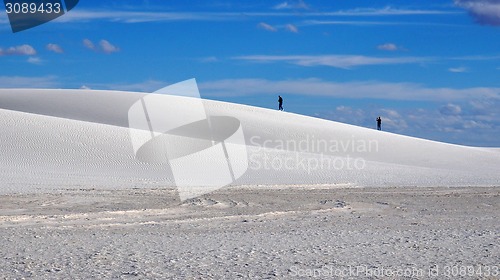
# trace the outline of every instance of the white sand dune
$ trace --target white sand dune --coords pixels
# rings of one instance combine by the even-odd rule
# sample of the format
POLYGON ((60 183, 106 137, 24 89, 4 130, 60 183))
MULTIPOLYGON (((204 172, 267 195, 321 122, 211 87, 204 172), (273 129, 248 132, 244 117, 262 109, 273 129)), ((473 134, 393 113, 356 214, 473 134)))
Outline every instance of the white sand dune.
MULTIPOLYGON (((243 129, 247 146, 249 167, 246 173, 233 184, 240 185, 331 184, 351 184, 361 186, 498 186, 500 181, 500 153, 495 149, 459 146, 398 135, 295 114, 217 101, 203 100, 206 112, 211 116, 230 116, 239 120, 243 129)), ((168 163, 146 163, 137 160, 132 147, 128 125, 128 111, 133 104, 146 95, 142 93, 110 91, 34 89, 0 89, 0 194, 44 191, 56 189, 116 188, 174 186, 174 179, 168 163)), ((181 108, 189 113, 192 104, 199 101, 189 97, 168 96, 169 101, 165 111, 181 108)))
MULTIPOLYGON (((361 273, 333 274, 338 271, 349 272, 351 267, 367 268, 371 271, 413 271, 412 278, 443 278, 447 268, 475 267, 475 278, 497 277, 498 259, 499 208, 500 156, 499 149, 466 147, 413 138, 284 112, 234 104, 204 100, 203 113, 210 116, 214 139, 226 139, 227 128, 218 126, 216 116, 226 116, 229 126, 238 119, 245 141, 224 140, 227 150, 244 147, 241 158, 226 160, 197 152, 189 159, 208 168, 196 171, 210 179, 217 175, 219 161, 248 165, 248 170, 230 186, 189 200, 184 199, 171 161, 161 161, 164 151, 144 148, 161 148, 159 139, 180 137, 174 146, 176 154, 199 149, 198 130, 204 126, 188 125, 191 138, 170 129, 168 135, 129 128, 129 108, 146 97, 143 93, 81 90, 0 89, 0 275, 6 279, 121 279, 135 277, 146 279, 232 279, 236 278, 265 279, 303 279, 312 273, 320 278, 378 279, 395 277, 372 276, 361 273), (132 136, 136 134, 153 138, 136 151, 132 136)), ((198 114, 201 100, 176 96, 162 96, 154 115, 164 127, 175 127, 183 117, 198 114)), ((157 126, 156 119, 147 124, 157 126)))

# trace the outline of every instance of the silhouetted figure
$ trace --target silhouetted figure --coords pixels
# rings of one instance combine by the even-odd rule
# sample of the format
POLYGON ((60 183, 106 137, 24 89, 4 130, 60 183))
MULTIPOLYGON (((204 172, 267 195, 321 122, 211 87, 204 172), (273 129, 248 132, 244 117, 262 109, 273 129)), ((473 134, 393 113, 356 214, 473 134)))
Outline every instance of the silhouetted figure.
POLYGON ((283 98, 280 96, 278 97, 279 109, 281 111, 283 111, 283 105, 282 107, 283 102, 283 98))
POLYGON ((381 125, 382 121, 380 116, 376 119, 377 123, 377 130, 381 130, 381 125))

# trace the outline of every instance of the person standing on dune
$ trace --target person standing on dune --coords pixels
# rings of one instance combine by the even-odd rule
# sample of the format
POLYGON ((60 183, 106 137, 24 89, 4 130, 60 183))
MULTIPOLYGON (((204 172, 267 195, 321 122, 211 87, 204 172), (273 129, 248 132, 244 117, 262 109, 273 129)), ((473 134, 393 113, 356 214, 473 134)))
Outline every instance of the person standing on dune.
POLYGON ((279 110, 282 111, 283 111, 283 105, 282 107, 283 102, 283 98, 280 96, 278 96, 279 110))
POLYGON ((376 119, 377 123, 377 130, 381 130, 381 125, 382 121, 380 116, 376 119))

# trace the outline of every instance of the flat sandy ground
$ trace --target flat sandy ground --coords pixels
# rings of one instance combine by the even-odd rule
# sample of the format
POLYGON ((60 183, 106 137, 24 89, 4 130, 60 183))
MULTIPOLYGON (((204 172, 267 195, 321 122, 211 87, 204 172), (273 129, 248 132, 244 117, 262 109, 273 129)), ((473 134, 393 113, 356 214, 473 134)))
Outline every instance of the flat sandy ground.
POLYGON ((367 279, 404 279, 408 278, 435 279, 500 279, 500 188, 473 187, 453 188, 358 188, 335 186, 254 186, 250 187, 229 187, 207 195, 180 203, 174 189, 82 190, 62 190, 46 194, 0 195, 0 278, 5 279, 100 279, 104 278, 125 279, 231 279, 246 278, 269 279, 338 278, 367 279))

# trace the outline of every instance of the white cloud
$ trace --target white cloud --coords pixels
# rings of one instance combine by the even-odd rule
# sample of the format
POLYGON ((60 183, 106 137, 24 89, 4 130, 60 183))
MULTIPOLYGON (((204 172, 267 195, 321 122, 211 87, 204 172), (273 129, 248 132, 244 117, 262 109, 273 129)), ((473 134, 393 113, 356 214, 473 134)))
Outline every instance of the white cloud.
POLYGON ((59 87, 58 79, 54 76, 33 77, 13 76, 0 76, 0 88, 52 88, 59 87))
POLYGON ((399 47, 392 43, 387 43, 383 44, 376 47, 380 50, 390 51, 394 51, 399 50, 399 47))
MULTIPOLYGON (((448 142, 470 145, 483 146, 499 146, 498 136, 500 132, 500 123, 497 111, 498 101, 488 100, 490 105, 488 110, 484 110, 470 114, 461 114, 462 110, 460 106, 455 104, 451 104, 445 105, 436 110, 434 106, 426 109, 418 108, 388 108, 383 106, 379 108, 371 106, 365 107, 351 107, 339 106, 335 109, 321 112, 314 115, 318 117, 366 127, 375 129, 376 125, 375 118, 380 115, 382 119, 382 130, 429 139, 448 142), (452 109, 452 114, 442 114, 443 107, 452 109)), ((438 102, 435 106, 439 106, 438 102)))
POLYGON ((440 108, 440 113, 444 115, 458 115, 462 112, 462 108, 458 105, 449 103, 445 105, 440 108))
POLYGON ((292 24, 287 24, 285 27, 286 30, 293 33, 298 33, 299 31, 297 27, 298 26, 296 26, 292 24))
POLYGON ((372 99, 422 101, 444 101, 448 102, 462 100, 500 98, 500 88, 466 88, 462 89, 446 88, 429 88, 418 84, 410 83, 391 83, 371 81, 359 82, 350 82, 340 83, 313 78, 308 79, 280 80, 276 81, 263 79, 231 79, 200 83, 199 86, 202 94, 209 96, 238 96, 268 94, 278 95, 279 94, 292 94, 308 96, 327 96, 337 98, 342 98, 359 99, 368 98, 372 99))
POLYGON ((172 84, 172 82, 167 82, 155 80, 147 80, 142 82, 134 83, 124 83, 102 84, 91 84, 85 85, 94 89, 102 89, 117 90, 128 91, 145 92, 150 93, 162 88, 168 85, 172 84))
MULTIPOLYGON (((460 25, 438 22, 440 23, 434 22, 415 22, 393 21, 377 21, 355 20, 303 20, 298 26, 304 26, 327 25, 338 25, 361 26, 399 26, 403 25, 414 26, 451 26, 455 27, 460 25)), ((333 13, 330 15, 333 17, 333 13)))
POLYGON ((46 49, 52 52, 57 53, 63 53, 64 51, 59 45, 51 43, 49 43, 48 45, 47 43, 46 49))
POLYGON ((38 57, 29 57, 27 61, 29 63, 38 65, 42 64, 42 60, 38 57))
POLYGON ((401 9, 391 7, 387 7, 380 9, 366 8, 362 8, 350 10, 311 12, 308 5, 302 1, 289 1, 278 4, 274 8, 280 11, 268 12, 161 12, 141 11, 93 10, 75 10, 54 21, 59 23, 70 22, 94 22, 103 21, 127 23, 161 22, 182 21, 240 21, 252 17, 259 18, 296 16, 296 10, 301 10, 301 15, 309 17, 332 17, 337 18, 341 16, 359 17, 364 16, 413 15, 426 15, 455 14, 459 12, 452 10, 423 10, 401 9))
POLYGON ((457 67, 453 68, 454 67, 448 69, 449 72, 458 73, 464 73, 468 71, 466 67, 457 67))
POLYGON ((119 52, 119 48, 111 44, 109 41, 105 40, 101 40, 99 44, 103 52, 110 54, 109 53, 119 52))
POLYGON ((322 113, 317 113, 316 116, 319 117, 329 119, 340 122, 357 125, 374 128, 376 128, 376 119, 379 115, 382 120, 382 126, 383 130, 389 130, 393 132, 400 132, 404 131, 409 127, 407 118, 394 109, 384 108, 355 108, 348 106, 338 106, 335 110, 322 113))
POLYGON ((104 40, 104 39, 99 42, 99 47, 96 47, 96 46, 92 41, 88 39, 84 39, 83 42, 83 43, 86 48, 91 50, 103 52, 109 54, 116 52, 118 52, 120 49, 109 42, 110 41, 104 40))
POLYGON ((489 129, 492 127, 489 124, 473 120, 465 120, 463 123, 463 128, 466 129, 472 129, 476 128, 485 129, 489 129))
POLYGON ((359 8, 353 9, 334 12, 326 12, 325 15, 348 16, 381 16, 404 15, 430 15, 451 14, 455 14, 458 12, 446 10, 426 10, 404 9, 394 8, 390 6, 387 6, 383 8, 359 8))
POLYGON ((219 62, 218 61, 220 60, 215 56, 207 56, 209 57, 205 57, 199 60, 202 62, 207 63, 219 62))
POLYGON ((349 20, 350 21, 342 20, 304 20, 301 25, 305 26, 314 25, 353 25, 357 26, 376 25, 400 25, 403 23, 399 22, 375 21, 361 21, 353 20, 355 21, 349 20))
POLYGON ((300 1, 286 1, 276 5, 272 8, 279 10, 299 9, 309 9, 309 5, 308 5, 302 0, 298 0, 300 1))
POLYGON ((396 110, 390 109, 382 109, 382 112, 384 112, 384 116, 394 118, 400 118, 401 116, 396 110))
POLYGON ((78 9, 66 14, 62 17, 57 18, 55 22, 63 23, 70 22, 94 22, 103 21, 123 23, 129 23, 166 22, 191 21, 226 21, 231 20, 236 21, 240 21, 249 17, 268 17, 277 16, 281 17, 287 14, 276 13, 250 12, 160 12, 142 11, 130 12, 132 11, 104 10, 86 10, 78 9))
POLYGON ((0 56, 13 55, 28 55, 33 56, 31 55, 36 55, 37 52, 36 51, 31 45, 25 44, 23 45, 17 46, 6 48, 8 49, 1 49, 0 47, 0 56))
POLYGON ((469 13, 478 23, 488 25, 500 26, 500 2, 497 0, 455 0, 455 5, 466 9, 469 13))
POLYGON ((263 22, 260 22, 258 25, 258 27, 268 31, 275 32, 277 31, 277 29, 271 25, 268 24, 263 22))
POLYGON ((117 22, 132 23, 155 22, 171 21, 194 20, 216 20, 216 15, 199 13, 187 13, 165 12, 147 12, 113 11, 91 10, 83 10, 79 9, 67 14, 66 15, 55 20, 57 22, 85 22, 103 20, 117 22))
POLYGON ((391 57, 373 57, 358 55, 296 55, 282 56, 260 55, 251 55, 249 56, 245 56, 233 57, 233 59, 250 61, 255 62, 284 62, 308 67, 317 66, 327 66, 345 69, 349 69, 356 66, 377 65, 400 64, 421 63, 430 61, 430 58, 408 57, 399 57, 395 58, 391 57))
POLYGON ((499 60, 500 58, 500 56, 498 55, 470 55, 468 56, 452 57, 448 59, 455 60, 476 61, 495 60, 499 60))
POLYGON ((323 113, 324 114, 317 114, 317 116, 345 123, 367 127, 375 129, 376 127, 376 118, 380 116, 382 120, 382 130, 403 133, 407 131, 410 126, 407 123, 411 121, 403 114, 394 109, 384 108, 355 108, 347 107, 347 110, 339 110, 338 106, 336 110, 323 113))
POLYGON ((290 9, 291 7, 291 6, 288 2, 284 1, 286 2, 283 2, 274 6, 274 9, 282 10, 283 9, 290 9))
POLYGON ((381 109, 381 113, 379 114, 382 120, 384 130, 401 131, 403 131, 408 128, 408 124, 407 120, 399 114, 396 110, 392 109, 381 109))
POLYGON ((258 25, 259 28, 272 32, 277 32, 279 28, 280 29, 283 29, 289 32, 296 33, 300 32, 299 31, 298 27, 296 25, 290 24, 283 25, 277 26, 273 26, 264 22, 260 22, 258 25))
POLYGON ((206 63, 210 63, 217 62, 220 60, 215 56, 211 56, 203 58, 199 61, 206 63))
POLYGON ((95 50, 95 46, 93 42, 92 41, 88 39, 84 39, 83 42, 84 46, 89 49, 91 50, 95 50))
POLYGON ((336 107, 335 110, 324 113, 316 113, 315 116, 322 118, 331 119, 340 122, 354 124, 360 124, 364 123, 367 116, 364 110, 360 108, 355 108, 348 106, 341 105, 336 107))

